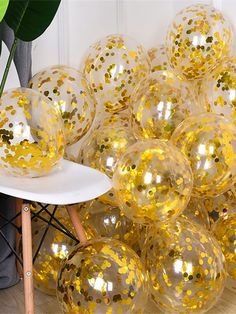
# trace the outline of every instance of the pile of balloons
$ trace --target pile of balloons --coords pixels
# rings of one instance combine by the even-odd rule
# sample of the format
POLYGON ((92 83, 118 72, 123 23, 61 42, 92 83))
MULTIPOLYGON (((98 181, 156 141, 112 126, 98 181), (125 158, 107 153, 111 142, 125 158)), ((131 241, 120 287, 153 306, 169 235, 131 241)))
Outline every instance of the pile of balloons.
POLYGON ((97 42, 90 47, 79 71, 65 66, 54 66, 35 75, 28 85, 35 90, 14 91, 5 95, 10 101, 4 112, 0 114, 1 132, 0 150, 1 154, 0 168, 13 167, 25 175, 33 175, 41 164, 42 172, 52 168, 64 151, 64 145, 79 144, 76 161, 106 173, 113 180, 113 189, 95 200, 83 204, 78 212, 84 225, 92 231, 91 240, 74 248, 70 242, 70 250, 64 245, 64 253, 57 279, 51 265, 58 265, 58 253, 63 239, 51 233, 41 251, 35 270, 36 284, 44 281, 52 294, 52 279, 63 313, 143 313, 149 295, 159 310, 165 313, 205 313, 216 303, 228 281, 236 288, 236 72, 236 59, 232 54, 233 35, 231 25, 221 13, 210 5, 197 4, 187 7, 177 14, 168 30, 165 44, 151 49, 146 53, 142 45, 124 35, 110 35, 97 42), (65 134, 47 121, 59 120, 58 115, 63 119, 65 134), (25 106, 36 93, 40 101, 36 109, 25 106), (11 121, 17 109, 24 118, 24 122, 11 121), (46 118, 40 116, 41 109, 50 111, 46 118), (26 157, 30 144, 36 153, 26 157), (12 145, 17 131, 22 137, 12 145))

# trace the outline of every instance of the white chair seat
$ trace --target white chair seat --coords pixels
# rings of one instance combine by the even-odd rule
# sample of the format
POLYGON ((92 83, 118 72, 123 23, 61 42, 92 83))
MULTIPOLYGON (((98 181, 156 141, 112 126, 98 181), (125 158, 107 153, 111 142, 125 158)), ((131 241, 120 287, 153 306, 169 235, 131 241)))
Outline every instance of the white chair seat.
POLYGON ((111 189, 111 180, 104 174, 96 170, 70 161, 62 160, 59 168, 52 173, 46 176, 37 178, 26 178, 0 175, 0 192, 9 195, 26 200, 58 205, 67 205, 87 201, 95 198, 105 193, 111 189))

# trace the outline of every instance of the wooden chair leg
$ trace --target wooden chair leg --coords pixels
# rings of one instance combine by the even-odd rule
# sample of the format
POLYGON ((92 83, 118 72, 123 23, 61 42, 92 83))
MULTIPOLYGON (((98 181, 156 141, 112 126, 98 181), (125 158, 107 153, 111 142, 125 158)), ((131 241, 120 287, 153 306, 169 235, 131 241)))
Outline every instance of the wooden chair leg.
POLYGON ((67 205, 66 208, 72 223, 75 229, 76 234, 81 243, 85 243, 87 240, 87 238, 83 227, 80 220, 79 216, 77 212, 76 205, 67 205))
POLYGON ((34 309, 33 286, 33 275, 32 252, 32 239, 31 220, 31 216, 29 204, 23 204, 22 207, 22 232, 23 254, 23 260, 24 282, 24 287, 25 309, 25 313, 28 314, 32 314, 34 313, 34 309))

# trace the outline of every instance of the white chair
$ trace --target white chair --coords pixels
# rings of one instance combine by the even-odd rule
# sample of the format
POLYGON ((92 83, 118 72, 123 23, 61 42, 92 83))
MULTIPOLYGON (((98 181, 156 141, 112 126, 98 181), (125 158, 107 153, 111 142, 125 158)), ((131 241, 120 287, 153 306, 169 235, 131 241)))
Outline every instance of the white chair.
POLYGON ((0 192, 6 194, 16 197, 18 199, 17 206, 17 210, 21 210, 22 216, 22 233, 23 255, 24 297, 25 295, 25 313, 30 314, 34 314, 33 287, 32 245, 31 217, 29 201, 39 202, 57 205, 66 205, 67 210, 78 237, 82 242, 86 240, 79 218, 77 215, 76 208, 73 204, 91 200, 107 192, 111 187, 111 182, 107 176, 91 168, 80 165, 69 161, 63 160, 60 165, 59 169, 47 176, 36 178, 26 178, 0 175, 0 192))

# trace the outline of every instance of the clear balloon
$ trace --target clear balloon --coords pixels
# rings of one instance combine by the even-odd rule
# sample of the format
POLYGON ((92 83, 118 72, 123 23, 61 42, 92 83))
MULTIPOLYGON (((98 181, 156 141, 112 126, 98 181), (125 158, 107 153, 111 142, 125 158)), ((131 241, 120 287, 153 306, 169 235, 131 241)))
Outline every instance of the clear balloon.
POLYGON ((78 160, 84 165, 92 167, 105 173, 110 177, 112 177, 117 162, 123 153, 126 151, 127 147, 131 145, 136 142, 136 140, 132 132, 129 121, 129 115, 121 113, 120 114, 108 117, 96 127, 88 138, 83 143, 80 151, 80 155, 78 160))
MULTIPOLYGON (((180 216, 184 218, 184 219, 188 219, 191 223, 198 224, 208 230, 210 230, 210 220, 207 209, 206 208, 203 199, 195 198, 192 197, 189 202, 187 206, 184 210, 180 216)), ((142 226, 139 230, 139 235, 138 239, 139 247, 143 249, 147 236, 148 238, 149 228, 152 228, 151 224, 150 226, 142 226)))
POLYGON ((107 313, 123 313, 127 314, 136 313, 143 313, 148 295, 148 284, 146 272, 139 258, 136 253, 123 243, 117 240, 105 239, 91 240, 85 246, 78 246, 71 253, 63 264, 58 277, 57 290, 57 296, 64 313, 92 313, 96 314, 107 313))
POLYGON ((167 49, 165 45, 159 45, 157 46, 152 48, 148 50, 148 55, 150 59, 151 67, 151 73, 157 72, 161 72, 163 76, 166 76, 170 73, 171 76, 174 76, 173 72, 171 70, 167 56, 167 49))
POLYGON ((132 113, 131 120, 134 134, 137 139, 145 139, 152 138, 169 139, 177 126, 187 117, 192 114, 193 110, 192 109, 195 105, 194 98, 189 98, 191 93, 187 90, 187 86, 185 86, 185 93, 183 93, 184 82, 182 87, 175 84, 174 80, 178 81, 176 79, 168 80, 166 76, 161 75, 161 74, 157 72, 150 75, 148 79, 140 84, 139 88, 137 88, 132 98, 132 113), (191 105, 188 103, 190 99, 191 105))
POLYGON ((193 193, 194 196, 203 197, 213 197, 225 192, 236 182, 236 159, 235 155, 236 151, 236 130, 234 125, 229 121, 223 117, 212 113, 206 113, 194 116, 188 118, 179 125, 174 132, 171 139, 174 145, 176 145, 184 154, 190 162, 193 173, 194 180, 193 193))
POLYGON ((224 62, 208 75, 205 80, 203 80, 199 90, 200 90, 200 98, 201 102, 207 104, 207 110, 221 115, 232 120, 236 125, 236 58, 230 58, 224 62))
POLYGON ((48 98, 60 112, 64 123, 66 140, 68 145, 75 143, 87 133, 91 126, 95 116, 96 106, 95 98, 91 95, 91 91, 88 83, 83 75, 75 69, 67 66, 57 65, 45 69, 34 76, 29 83, 30 88, 37 90, 48 98))
MULTIPOLYGON (((203 199, 195 198, 192 197, 189 202, 187 206, 184 210, 180 216, 181 217, 190 221, 190 223, 198 224, 205 228, 205 229, 210 230, 210 221, 208 213, 206 208, 205 207, 204 201, 203 199)), ((139 231, 138 243, 140 248, 143 248, 145 244, 144 244, 148 236, 149 232, 149 228, 152 228, 152 225, 146 226, 142 225, 139 231)))
POLYGON ((190 220, 190 222, 197 223, 199 224, 208 230, 210 230, 210 221, 207 209, 206 208, 204 202, 204 200, 197 198, 191 198, 185 210, 183 212, 181 216, 190 220))
POLYGON ((107 205, 98 200, 94 200, 88 207, 83 209, 80 213, 82 221, 88 224, 94 228, 99 236, 104 237, 111 238, 122 241, 131 247, 136 243, 139 235, 139 226, 135 224, 123 214, 121 213, 120 208, 109 205, 107 205))
MULTIPOLYGON (((73 240, 69 237, 53 227, 49 227, 45 238, 34 263, 33 273, 34 277, 34 284, 36 288, 45 293, 51 295, 56 295, 56 282, 59 269, 62 262, 68 255, 70 250, 76 245, 76 241, 73 240)), ((33 253, 34 255, 39 245, 47 226, 48 225, 44 223, 39 225, 34 223, 33 226, 34 233, 33 234, 33 253)), ((57 217, 61 223, 75 236, 74 230, 70 223, 69 218, 64 218, 63 216, 57 217)), ((84 228, 86 235, 88 239, 95 237, 96 233, 94 229, 88 224, 84 224, 84 228)))
POLYGON ((235 187, 232 187, 231 189, 220 195, 216 197, 202 199, 203 203, 205 207, 208 212, 212 226, 219 218, 224 217, 226 218, 229 215, 235 212, 236 212, 236 192, 235 187))
POLYGON ((59 162, 63 156, 65 143, 63 126, 59 112, 51 105, 47 98, 43 96, 39 93, 30 89, 22 88, 17 88, 6 91, 2 96, 0 103, 0 157, 0 171, 4 173, 16 176, 37 177, 45 175, 52 171, 59 162))
POLYGON ((224 58, 228 56, 231 49, 233 36, 231 26, 220 11, 216 10, 213 6, 201 4, 189 6, 178 13, 169 27, 167 34, 167 38, 166 42, 169 61, 174 70, 183 77, 190 80, 201 79, 216 66, 224 58))
POLYGON ((181 98, 184 99, 185 105, 190 111, 194 114, 202 112, 206 112, 206 107, 202 106, 202 104, 198 101, 199 97, 198 85, 199 85, 198 81, 193 81, 195 82, 189 81, 184 79, 178 75, 173 70, 169 63, 167 52, 167 47, 164 45, 160 45, 147 51, 151 61, 151 73, 156 75, 158 77, 164 82, 173 88, 181 91, 181 98))
POLYGON ((178 216, 185 208, 190 198, 192 187, 192 174, 190 166, 187 160, 179 150, 171 144, 157 139, 153 140, 140 141, 129 147, 118 162, 116 170, 113 176, 113 188, 117 197, 117 201, 124 214, 135 222, 140 223, 148 224, 154 221, 159 222, 178 216))
POLYGON ((117 112, 126 109, 129 105, 131 96, 134 88, 140 81, 142 79, 148 76, 150 69, 149 59, 143 47, 134 40, 123 35, 109 35, 92 45, 87 53, 83 66, 83 72, 90 83, 94 93, 98 102, 102 104, 107 112, 117 112))
POLYGON ((106 127, 110 126, 108 125, 119 124, 119 123, 121 124, 126 126, 126 128, 129 124, 130 109, 126 109, 121 112, 110 113, 105 112, 102 117, 98 120, 96 126, 95 124, 95 128, 106 127))
POLYGON ((222 249, 226 262, 226 269, 229 275, 232 279, 236 280, 236 212, 227 217, 223 217, 216 222, 213 227, 213 233, 216 238, 218 241, 222 249))
POLYGON ((190 221, 183 218, 178 218, 175 222, 163 224, 157 228, 154 227, 150 228, 143 252, 143 258, 150 276, 151 286, 151 294, 152 298, 161 311, 165 313, 205 313, 214 305, 219 298, 223 290, 225 284, 226 274, 223 254, 220 247, 214 237, 202 227, 197 224, 190 223, 190 221))

